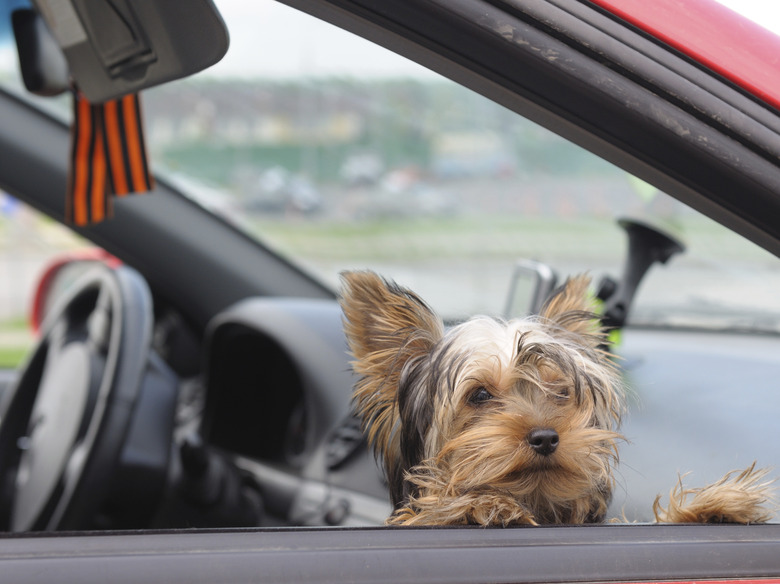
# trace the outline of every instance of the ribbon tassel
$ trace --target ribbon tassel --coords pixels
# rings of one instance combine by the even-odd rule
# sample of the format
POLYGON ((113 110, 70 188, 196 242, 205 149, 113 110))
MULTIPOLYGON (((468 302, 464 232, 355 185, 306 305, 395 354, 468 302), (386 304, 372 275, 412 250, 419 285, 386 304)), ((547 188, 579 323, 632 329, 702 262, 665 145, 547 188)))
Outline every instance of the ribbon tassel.
POLYGON ((155 187, 148 163, 143 132, 139 94, 132 94, 100 104, 93 104, 77 91, 74 98, 74 118, 72 133, 70 172, 66 205, 66 218, 68 222, 80 226, 99 222, 112 216, 112 195, 121 197, 131 193, 143 193, 155 187))

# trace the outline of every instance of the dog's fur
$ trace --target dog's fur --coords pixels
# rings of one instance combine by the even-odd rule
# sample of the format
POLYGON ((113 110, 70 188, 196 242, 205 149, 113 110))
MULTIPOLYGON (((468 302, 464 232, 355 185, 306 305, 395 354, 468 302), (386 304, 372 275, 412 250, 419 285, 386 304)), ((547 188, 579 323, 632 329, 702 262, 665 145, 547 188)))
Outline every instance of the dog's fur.
MULTIPOLYGON (((620 420, 624 410, 624 390, 614 360, 604 351, 605 335, 591 305, 586 276, 571 278, 550 297, 538 316, 506 322, 486 317, 475 317, 446 331, 441 319, 414 293, 367 271, 342 273, 344 325, 359 381, 354 392, 355 405, 376 455, 383 461, 394 509, 389 524, 476 524, 485 525, 587 523, 604 521, 611 496, 618 450, 620 420)), ((735 479, 727 475, 721 483, 699 490, 675 489, 666 510, 655 500, 656 518, 665 521, 731 521, 749 523, 766 520, 767 482, 762 482, 765 472, 749 468, 735 479)))

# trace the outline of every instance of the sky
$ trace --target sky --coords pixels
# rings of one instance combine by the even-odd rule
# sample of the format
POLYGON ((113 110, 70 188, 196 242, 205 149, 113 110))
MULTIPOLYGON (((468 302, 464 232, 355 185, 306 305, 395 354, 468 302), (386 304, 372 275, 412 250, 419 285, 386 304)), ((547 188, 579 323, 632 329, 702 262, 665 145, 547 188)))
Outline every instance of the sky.
POLYGON ((780 3, 776 0, 716 0, 721 4, 726 6, 735 11, 740 13, 768 29, 780 35, 780 3))
POLYGON ((243 71, 252 70, 271 76, 339 75, 350 74, 363 77, 385 77, 397 74, 423 76, 433 75, 424 68, 360 38, 273 0, 215 0, 231 35, 231 45, 228 53, 212 73, 218 75, 241 75, 243 71))

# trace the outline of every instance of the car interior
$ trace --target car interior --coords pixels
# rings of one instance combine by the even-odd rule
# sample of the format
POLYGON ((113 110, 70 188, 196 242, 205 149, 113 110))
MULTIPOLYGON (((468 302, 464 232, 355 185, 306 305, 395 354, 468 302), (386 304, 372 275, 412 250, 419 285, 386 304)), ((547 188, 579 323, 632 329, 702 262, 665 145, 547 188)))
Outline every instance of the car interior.
MULTIPOLYGON (((395 3, 392 15, 361 5, 357 13, 314 0, 261 6, 308 23, 317 17, 353 30, 452 79, 413 77, 402 84, 372 78, 363 85, 350 75, 264 82, 238 76, 209 77, 249 35, 239 7, 195 0, 185 19, 171 0, 145 3, 116 2, 112 13, 78 2, 84 36, 57 29, 50 2, 17 3, 33 21, 0 30, 8 68, 0 77, 0 190, 34 216, 19 228, 32 233, 53 223, 76 242, 55 247, 35 268, 67 252, 44 279, 42 268, 12 282, 26 282, 43 297, 33 318, 40 330, 18 363, 0 370, 0 529, 9 532, 202 528, 381 526, 391 511, 387 485, 352 408, 353 375, 338 300, 340 270, 370 268, 416 288, 451 325, 483 311, 505 319, 536 313, 545 297, 570 274, 590 272, 622 375, 630 390, 615 495, 608 515, 627 523, 652 523, 652 503, 681 480, 701 485, 752 463, 770 467, 780 460, 780 443, 774 438, 780 403, 775 397, 780 343, 780 306, 773 291, 780 280, 777 198, 770 186, 778 171, 766 129, 748 143, 740 136, 765 123, 777 131, 777 114, 684 58, 583 2, 544 8, 560 12, 553 27, 536 8, 497 1, 479 18, 472 3, 395 3), (71 79, 92 103, 140 92, 155 184, 150 192, 116 199, 112 217, 94 224, 61 226, 68 211, 71 79), (582 76, 599 80, 588 89, 569 79, 563 58, 548 72, 532 47, 545 35, 588 64, 582 76), (699 110, 700 95, 670 99, 667 95, 700 80, 718 91, 716 112, 732 107, 725 131, 699 110), (699 131, 697 142, 669 138, 677 129, 624 104, 642 99, 647 109, 699 131), (273 160, 293 150, 288 159, 320 170, 314 188, 273 160), (588 20, 593 43, 587 52, 566 35, 575 17, 588 20), (626 48, 619 63, 598 54, 611 26, 626 48), (293 107, 314 148, 292 150, 298 128, 279 120, 293 107), (165 143, 164 136, 190 131, 182 112, 198 114, 190 142, 165 143), (360 118, 364 141, 342 149, 360 118), (409 162, 414 143, 430 145, 423 158, 409 162), (61 59, 48 71, 50 46, 58 47, 61 59), (678 77, 661 76, 660 53, 678 77), (247 115, 266 121, 247 134, 247 115), (379 172, 370 146, 382 143, 379 172), (738 163, 720 163, 722 145, 738 163), (441 38, 460 33, 458 48, 441 38), (137 44, 117 48, 125 33, 137 44), (655 85, 636 79, 656 72, 655 85), (593 97, 608 84, 610 99, 593 97), (327 158, 343 151, 339 166, 327 158), (435 138, 424 132, 437 123, 435 138)), ((0 218, 0 263, 33 256, 11 228, 26 217, 16 208, 0 218)), ((303 68, 317 65, 317 47, 310 45, 301 62, 303 68)))

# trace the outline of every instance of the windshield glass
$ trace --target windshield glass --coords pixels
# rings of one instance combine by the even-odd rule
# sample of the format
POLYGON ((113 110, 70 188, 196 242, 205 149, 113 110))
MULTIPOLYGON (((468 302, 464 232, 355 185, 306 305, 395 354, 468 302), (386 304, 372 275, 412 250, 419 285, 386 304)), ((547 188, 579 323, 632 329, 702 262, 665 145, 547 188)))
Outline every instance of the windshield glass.
MULTIPOLYGON (((231 47, 223 61, 197 76, 146 91, 142 96, 152 168, 208 209, 219 214, 336 289, 340 270, 369 268, 413 288, 447 319, 458 320, 476 313, 516 316, 524 307, 507 303, 517 260, 530 259, 550 265, 561 278, 587 270, 592 275, 595 288, 603 276, 621 276, 628 238, 616 220, 626 216, 655 226, 685 243, 685 252, 652 269, 641 285, 630 320, 636 324, 779 330, 780 300, 773 292, 780 284, 780 265, 777 258, 625 172, 481 96, 373 44, 273 1, 216 1, 230 31, 231 47)), ((5 88, 21 86, 7 30, 0 58, 0 80, 5 88)), ((40 100, 68 116, 67 97, 40 100)))

